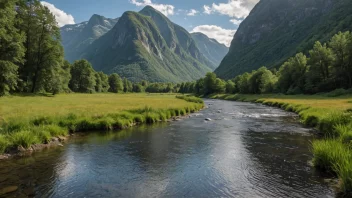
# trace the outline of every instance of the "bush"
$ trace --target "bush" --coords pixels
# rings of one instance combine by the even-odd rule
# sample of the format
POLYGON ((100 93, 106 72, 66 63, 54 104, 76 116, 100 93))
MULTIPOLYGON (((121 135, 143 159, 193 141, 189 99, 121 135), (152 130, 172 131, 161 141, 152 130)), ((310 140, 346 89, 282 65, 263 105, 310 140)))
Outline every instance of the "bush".
POLYGON ((342 88, 338 89, 334 89, 336 90, 330 92, 326 94, 328 97, 335 97, 343 95, 348 94, 348 91, 342 88))

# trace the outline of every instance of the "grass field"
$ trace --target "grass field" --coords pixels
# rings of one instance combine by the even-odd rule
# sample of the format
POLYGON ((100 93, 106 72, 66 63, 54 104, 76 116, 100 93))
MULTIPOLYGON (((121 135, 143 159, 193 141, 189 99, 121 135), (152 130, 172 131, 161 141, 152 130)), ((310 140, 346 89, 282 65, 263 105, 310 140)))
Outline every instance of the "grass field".
POLYGON ((200 99, 193 97, 177 96, 170 94, 68 94, 64 95, 57 95, 52 97, 44 96, 18 96, 4 97, 0 98, 0 153, 6 152, 19 146, 27 148, 34 144, 49 142, 53 137, 66 136, 69 132, 99 130, 117 130, 132 126, 138 123, 153 123, 159 121, 165 121, 170 118, 176 116, 181 116, 202 109, 204 104, 200 99))
POLYGON ((54 97, 38 96, 20 96, 4 97, 0 98, 0 122, 14 118, 17 119, 24 119, 42 116, 60 116, 72 113, 86 115, 94 115, 114 113, 126 110, 140 109, 147 106, 154 109, 182 108, 194 105, 184 100, 175 99, 175 95, 169 94, 67 94, 65 95, 58 95, 54 97))
POLYGON ((313 162, 316 167, 320 169, 337 175, 340 179, 341 195, 344 196, 352 196, 352 95, 347 95, 336 97, 329 97, 321 95, 311 95, 313 96, 301 95, 292 96, 271 94, 265 95, 246 95, 240 94, 232 95, 221 94, 211 96, 211 98, 230 100, 262 103, 267 105, 279 107, 288 111, 297 112, 300 116, 301 122, 307 126, 315 127, 321 131, 325 137, 312 141, 312 149, 314 156, 313 162))

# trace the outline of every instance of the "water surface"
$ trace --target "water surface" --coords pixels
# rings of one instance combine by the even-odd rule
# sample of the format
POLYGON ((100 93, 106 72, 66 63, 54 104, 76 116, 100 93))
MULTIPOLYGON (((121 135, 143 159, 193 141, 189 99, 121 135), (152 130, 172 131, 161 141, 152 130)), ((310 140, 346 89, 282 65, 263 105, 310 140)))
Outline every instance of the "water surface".
POLYGON ((208 108, 184 120, 150 126, 137 127, 116 133, 93 133, 83 137, 73 138, 66 146, 34 154, 34 156, 0 162, 0 189, 12 186, 17 186, 19 190, 2 196, 11 197, 29 196, 42 197, 322 197, 334 197, 334 191, 325 183, 323 177, 309 165, 312 155, 309 149, 310 142, 313 137, 310 131, 299 124, 297 116, 278 109, 256 104, 215 100, 206 100, 208 108), (204 121, 208 117, 213 121, 204 121))

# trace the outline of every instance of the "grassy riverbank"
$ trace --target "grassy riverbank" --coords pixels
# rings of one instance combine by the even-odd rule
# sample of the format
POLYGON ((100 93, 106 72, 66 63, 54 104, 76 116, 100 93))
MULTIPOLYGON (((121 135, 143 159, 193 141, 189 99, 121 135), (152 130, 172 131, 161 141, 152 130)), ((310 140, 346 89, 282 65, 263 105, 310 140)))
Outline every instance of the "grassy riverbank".
POLYGON ((337 175, 340 179, 340 185, 342 193, 351 195, 352 189, 352 95, 348 95, 337 97, 329 97, 316 95, 312 96, 301 95, 293 96, 268 94, 270 95, 247 95, 239 94, 233 95, 220 94, 210 97, 216 99, 220 99, 253 102, 257 102, 272 106, 279 107, 288 111, 292 111, 297 113, 300 115, 302 123, 308 126, 317 128, 324 134, 324 138, 312 142, 312 149, 314 156, 313 162, 316 167, 322 170, 330 172, 337 175))
POLYGON ((193 97, 177 96, 170 94, 67 94, 65 95, 57 95, 52 97, 42 96, 18 96, 4 97, 0 98, 0 153, 8 152, 9 150, 16 149, 20 146, 27 148, 35 144, 48 143, 54 137, 65 136, 72 132, 79 132, 103 130, 117 130, 132 126, 136 124, 151 123, 168 120, 172 117, 184 115, 202 109, 204 105, 201 99, 193 97))

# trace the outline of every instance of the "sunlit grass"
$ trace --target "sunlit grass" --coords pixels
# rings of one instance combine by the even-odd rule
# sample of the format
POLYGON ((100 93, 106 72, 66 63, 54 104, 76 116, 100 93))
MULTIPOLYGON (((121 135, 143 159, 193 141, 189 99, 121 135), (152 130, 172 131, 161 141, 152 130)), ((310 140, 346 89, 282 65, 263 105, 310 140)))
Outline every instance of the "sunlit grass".
POLYGON ((53 137, 66 136, 69 132, 102 131, 120 130, 138 124, 149 124, 161 121, 165 121, 175 116, 180 116, 200 110, 204 105, 202 101, 193 97, 180 97, 178 98, 171 94, 71 94, 67 95, 59 95, 54 97, 36 96, 17 96, 0 98, 1 117, 0 124, 0 153, 6 152, 7 149, 16 148, 20 146, 27 148, 34 144, 50 142, 53 137))
POLYGON ((189 106, 193 105, 187 101, 176 99, 174 94, 66 94, 64 95, 58 95, 54 97, 38 96, 28 96, 24 97, 20 96, 4 97, 0 98, 0 122, 12 118, 20 119, 25 118, 32 117, 55 116, 66 115, 73 112, 78 115, 96 115, 120 112, 124 110, 140 109, 146 106, 156 109, 177 108, 189 106))

